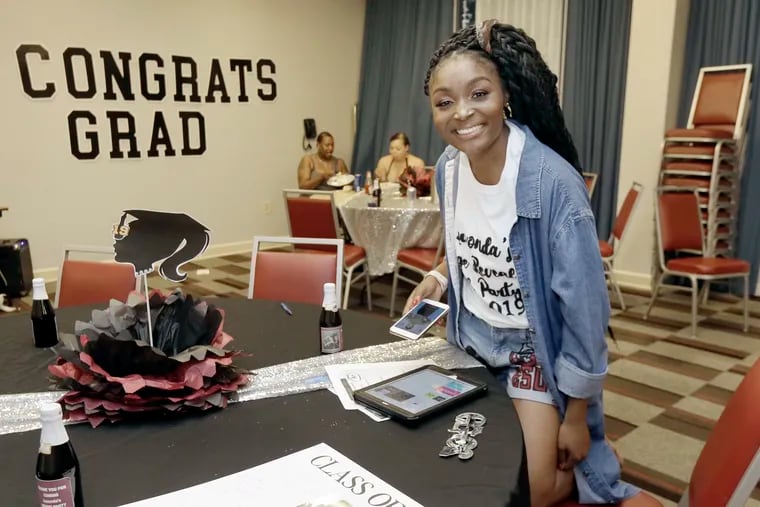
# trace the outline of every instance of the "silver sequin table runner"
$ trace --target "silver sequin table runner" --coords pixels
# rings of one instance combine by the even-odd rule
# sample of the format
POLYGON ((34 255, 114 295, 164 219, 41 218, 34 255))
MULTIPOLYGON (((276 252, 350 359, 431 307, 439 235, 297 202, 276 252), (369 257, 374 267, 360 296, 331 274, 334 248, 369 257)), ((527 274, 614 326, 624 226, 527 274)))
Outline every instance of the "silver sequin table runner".
MULTIPOLYGON (((405 340, 345 351, 336 354, 319 356, 266 367, 255 370, 250 383, 239 391, 231 401, 242 402, 307 392, 331 387, 324 369, 325 365, 349 363, 366 363, 423 359, 430 359, 440 366, 448 369, 477 367, 482 365, 464 352, 439 338, 431 337, 413 341, 405 340)), ((40 427, 38 419, 38 407, 40 403, 59 400, 64 391, 41 392, 5 395, 0 395, 0 435, 34 430, 40 427)))

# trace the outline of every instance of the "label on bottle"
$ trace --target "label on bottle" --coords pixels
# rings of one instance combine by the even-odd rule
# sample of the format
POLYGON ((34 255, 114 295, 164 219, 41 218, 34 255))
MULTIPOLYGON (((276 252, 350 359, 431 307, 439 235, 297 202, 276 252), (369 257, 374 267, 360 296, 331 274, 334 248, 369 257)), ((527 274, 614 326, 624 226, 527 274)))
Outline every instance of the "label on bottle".
POLYGON ((336 353, 343 350, 343 329, 341 325, 337 327, 320 327, 321 349, 321 353, 336 353))
POLYGON ((34 340, 35 346, 42 348, 54 347, 59 341, 58 329, 56 315, 48 313, 41 316, 32 315, 33 338, 34 340))
POLYGON ((52 480, 45 480, 37 479, 37 488, 38 504, 42 507, 75 507, 74 497, 75 493, 74 468, 64 473, 62 479, 52 480))

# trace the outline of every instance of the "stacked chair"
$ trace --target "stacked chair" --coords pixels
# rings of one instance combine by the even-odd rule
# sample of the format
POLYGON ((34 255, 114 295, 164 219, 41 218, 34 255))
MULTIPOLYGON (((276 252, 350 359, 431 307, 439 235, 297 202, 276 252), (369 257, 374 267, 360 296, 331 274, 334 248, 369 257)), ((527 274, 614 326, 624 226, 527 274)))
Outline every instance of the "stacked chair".
POLYGON ((752 66, 745 64, 702 68, 699 74, 689 116, 687 128, 672 129, 666 132, 663 146, 661 171, 659 177, 659 188, 676 191, 682 190, 698 192, 702 224, 705 232, 705 256, 729 256, 734 255, 737 221, 740 179, 742 167, 752 66))

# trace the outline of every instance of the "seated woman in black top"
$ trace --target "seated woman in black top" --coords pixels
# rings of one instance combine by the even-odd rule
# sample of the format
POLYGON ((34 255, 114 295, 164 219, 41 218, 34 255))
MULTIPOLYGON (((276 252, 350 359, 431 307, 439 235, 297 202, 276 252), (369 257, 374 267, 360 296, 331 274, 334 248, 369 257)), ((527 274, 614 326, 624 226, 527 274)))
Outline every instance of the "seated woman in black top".
POLYGON ((299 164, 297 173, 298 179, 298 187, 302 189, 329 190, 334 190, 336 189, 326 184, 327 180, 336 174, 348 174, 348 168, 343 160, 333 156, 334 146, 334 137, 328 132, 321 132, 317 138, 317 153, 305 155, 301 160, 299 164))

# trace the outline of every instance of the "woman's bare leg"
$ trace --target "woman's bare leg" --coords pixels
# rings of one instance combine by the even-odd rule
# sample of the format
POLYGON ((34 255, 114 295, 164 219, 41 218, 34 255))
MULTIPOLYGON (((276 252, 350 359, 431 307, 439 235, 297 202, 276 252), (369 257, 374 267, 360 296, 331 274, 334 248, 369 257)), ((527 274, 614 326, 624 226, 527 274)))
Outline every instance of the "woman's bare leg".
POLYGON ((547 507, 566 498, 571 494, 574 484, 574 476, 572 471, 562 471, 558 469, 558 434, 560 423, 559 414, 557 408, 551 405, 534 401, 519 399, 513 399, 522 428, 526 449, 532 507, 547 507))

